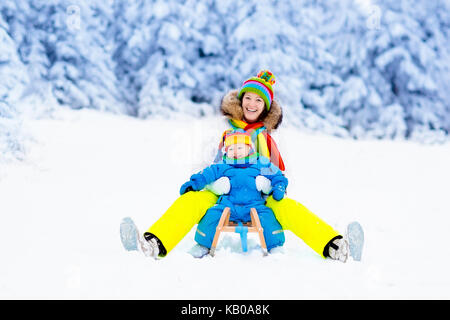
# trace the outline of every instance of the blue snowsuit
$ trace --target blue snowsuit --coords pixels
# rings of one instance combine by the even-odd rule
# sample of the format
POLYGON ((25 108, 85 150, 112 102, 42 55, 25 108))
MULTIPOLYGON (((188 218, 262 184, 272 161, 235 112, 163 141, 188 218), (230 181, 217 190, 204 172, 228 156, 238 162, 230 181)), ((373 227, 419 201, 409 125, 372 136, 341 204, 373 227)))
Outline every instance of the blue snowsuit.
POLYGON ((201 190, 208 184, 222 177, 228 177, 231 185, 229 193, 220 196, 216 204, 208 210, 199 223, 197 229, 195 236, 195 240, 200 244, 206 247, 211 248, 216 229, 223 211, 226 207, 230 207, 230 221, 241 222, 251 222, 250 211, 251 207, 256 209, 260 220, 268 250, 284 244, 285 238, 283 230, 280 224, 276 219, 272 210, 265 206, 265 200, 261 192, 257 190, 255 180, 258 175, 262 175, 270 180, 273 192, 278 192, 278 201, 283 197, 288 181, 277 167, 270 163, 270 160, 261 156, 251 159, 247 159, 246 163, 240 163, 239 159, 224 159, 222 163, 212 165, 198 173, 191 176, 191 180, 182 186, 190 186, 195 190, 201 190))

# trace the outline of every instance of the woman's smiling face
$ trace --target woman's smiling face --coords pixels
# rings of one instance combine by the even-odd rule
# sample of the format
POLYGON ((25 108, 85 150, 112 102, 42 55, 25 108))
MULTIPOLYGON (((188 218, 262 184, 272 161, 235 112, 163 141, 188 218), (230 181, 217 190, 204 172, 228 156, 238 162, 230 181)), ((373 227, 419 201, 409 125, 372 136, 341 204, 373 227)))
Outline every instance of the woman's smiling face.
POLYGON ((247 122, 251 123, 256 122, 263 111, 265 107, 265 103, 263 99, 257 94, 252 92, 245 92, 243 97, 242 100, 242 106, 244 114, 244 120, 247 122))

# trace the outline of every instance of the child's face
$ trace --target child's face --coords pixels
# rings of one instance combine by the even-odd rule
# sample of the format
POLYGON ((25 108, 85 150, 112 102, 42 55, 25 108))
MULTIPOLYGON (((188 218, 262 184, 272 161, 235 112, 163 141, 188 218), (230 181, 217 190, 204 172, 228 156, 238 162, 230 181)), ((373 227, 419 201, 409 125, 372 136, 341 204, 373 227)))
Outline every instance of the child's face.
POLYGON ((248 156, 248 155, 250 151, 250 146, 246 144, 232 144, 234 145, 230 145, 227 150, 227 156, 230 158, 238 159, 241 158, 248 156))

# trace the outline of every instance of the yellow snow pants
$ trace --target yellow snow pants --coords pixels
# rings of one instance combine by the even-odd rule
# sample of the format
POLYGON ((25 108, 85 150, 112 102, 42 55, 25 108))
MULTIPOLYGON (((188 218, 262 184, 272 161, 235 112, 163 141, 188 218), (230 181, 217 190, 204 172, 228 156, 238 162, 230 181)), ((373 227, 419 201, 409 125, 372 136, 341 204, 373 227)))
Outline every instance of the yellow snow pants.
MULTIPOLYGON (((164 246, 168 254, 201 219, 209 208, 213 206, 217 201, 218 197, 210 191, 192 191, 180 196, 169 208, 147 231, 158 237, 164 246)), ((266 205, 271 208, 284 230, 288 230, 292 232, 300 238, 317 253, 323 257, 323 252, 325 245, 333 238, 340 234, 302 205, 294 200, 285 197, 279 201, 274 200, 271 195, 267 200, 266 205)))

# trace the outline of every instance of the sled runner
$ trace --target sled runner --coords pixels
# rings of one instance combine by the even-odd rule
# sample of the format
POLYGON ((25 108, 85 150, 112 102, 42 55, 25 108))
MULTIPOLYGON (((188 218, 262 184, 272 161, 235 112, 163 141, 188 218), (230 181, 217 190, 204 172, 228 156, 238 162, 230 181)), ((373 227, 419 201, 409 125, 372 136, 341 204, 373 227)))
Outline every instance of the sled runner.
POLYGON ((236 222, 230 221, 230 208, 226 207, 223 211, 218 225, 216 231, 210 251, 210 255, 213 256, 215 255, 215 251, 221 232, 231 232, 240 233, 241 239, 242 248, 245 253, 247 250, 247 233, 250 232, 258 233, 263 253, 264 256, 268 255, 268 252, 264 236, 262 227, 257 212, 255 208, 251 208, 250 214, 251 218, 251 222, 241 223, 243 222, 236 222))

